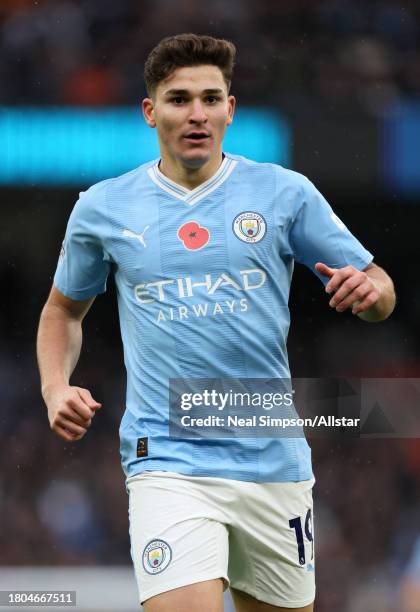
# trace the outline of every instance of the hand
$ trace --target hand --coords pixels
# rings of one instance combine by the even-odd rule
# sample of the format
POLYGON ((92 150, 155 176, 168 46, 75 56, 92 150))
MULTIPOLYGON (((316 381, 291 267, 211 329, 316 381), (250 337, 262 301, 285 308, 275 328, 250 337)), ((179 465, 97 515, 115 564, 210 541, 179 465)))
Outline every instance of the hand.
POLYGON ((101 404, 95 401, 89 391, 86 389, 63 384, 65 385, 57 385, 47 388, 43 393, 45 402, 48 409, 48 416, 51 428, 55 433, 68 442, 80 440, 85 434, 90 425, 97 410, 101 408, 101 404))
POLYGON ((337 312, 342 312, 351 307, 354 315, 364 312, 377 302, 380 296, 380 291, 371 278, 364 272, 358 270, 352 266, 347 266, 337 269, 331 268, 323 263, 317 263, 314 268, 321 274, 330 279, 324 290, 330 294, 334 294, 329 303, 331 307, 336 309, 337 312))

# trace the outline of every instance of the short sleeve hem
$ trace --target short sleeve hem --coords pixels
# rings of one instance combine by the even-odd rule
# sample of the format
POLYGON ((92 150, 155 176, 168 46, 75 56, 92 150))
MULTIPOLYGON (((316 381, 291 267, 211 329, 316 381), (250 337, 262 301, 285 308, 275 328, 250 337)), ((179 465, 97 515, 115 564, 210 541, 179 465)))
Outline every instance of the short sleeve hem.
POLYGON ((71 290, 64 286, 54 280, 54 285, 62 294, 70 299, 77 301, 82 301, 94 297, 99 294, 106 293, 106 286, 102 285, 93 288, 82 290, 71 290))

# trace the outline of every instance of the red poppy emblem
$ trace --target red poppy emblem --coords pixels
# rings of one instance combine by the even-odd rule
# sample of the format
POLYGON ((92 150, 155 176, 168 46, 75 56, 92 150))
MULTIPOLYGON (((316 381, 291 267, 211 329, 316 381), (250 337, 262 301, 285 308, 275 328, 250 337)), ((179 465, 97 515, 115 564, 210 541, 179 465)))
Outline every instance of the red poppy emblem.
POLYGON ((201 226, 195 221, 190 221, 181 226, 178 231, 178 237, 183 243, 185 248, 189 250, 197 250, 203 248, 208 242, 210 237, 210 233, 205 227, 201 226))

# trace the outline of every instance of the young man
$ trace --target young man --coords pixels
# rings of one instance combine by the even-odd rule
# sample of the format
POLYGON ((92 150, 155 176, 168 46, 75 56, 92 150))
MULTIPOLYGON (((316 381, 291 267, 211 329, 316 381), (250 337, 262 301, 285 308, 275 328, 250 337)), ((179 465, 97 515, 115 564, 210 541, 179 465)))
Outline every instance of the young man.
POLYGON ((227 41, 189 34, 164 39, 149 55, 144 71, 149 96, 141 103, 146 123, 157 130, 161 157, 120 177, 100 182, 81 195, 70 218, 52 290, 41 316, 38 339, 38 357, 44 398, 52 430, 68 442, 83 438, 99 406, 88 390, 71 386, 69 380, 79 357, 82 340, 81 322, 98 294, 105 291, 107 275, 114 270, 127 375, 127 405, 120 429, 122 459, 129 495, 131 549, 141 601, 146 612, 220 612, 223 608, 223 589, 230 585, 238 612, 286 610, 312 611, 315 592, 312 526, 312 474, 309 447, 303 437, 245 438, 240 437, 184 439, 169 434, 169 380, 290 378, 285 344, 289 325, 288 297, 294 259, 305 264, 324 281, 333 308, 340 312, 348 309, 366 321, 384 320, 393 310, 395 299, 392 281, 342 223, 306 177, 272 164, 260 164, 221 151, 224 134, 234 117, 235 99, 229 92, 235 53, 234 46, 227 41))

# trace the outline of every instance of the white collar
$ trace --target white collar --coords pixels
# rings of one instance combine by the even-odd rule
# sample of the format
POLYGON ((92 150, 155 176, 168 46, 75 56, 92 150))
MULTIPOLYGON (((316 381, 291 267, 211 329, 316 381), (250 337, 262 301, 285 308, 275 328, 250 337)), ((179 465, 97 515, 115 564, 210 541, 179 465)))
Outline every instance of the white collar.
POLYGON ((195 188, 190 190, 178 184, 167 177, 159 170, 159 162, 157 162, 147 170, 149 176, 157 186, 174 197, 183 201, 187 204, 191 206, 199 201, 208 195, 222 184, 229 177, 236 165, 237 161, 225 155, 224 159, 215 174, 207 180, 195 188))

